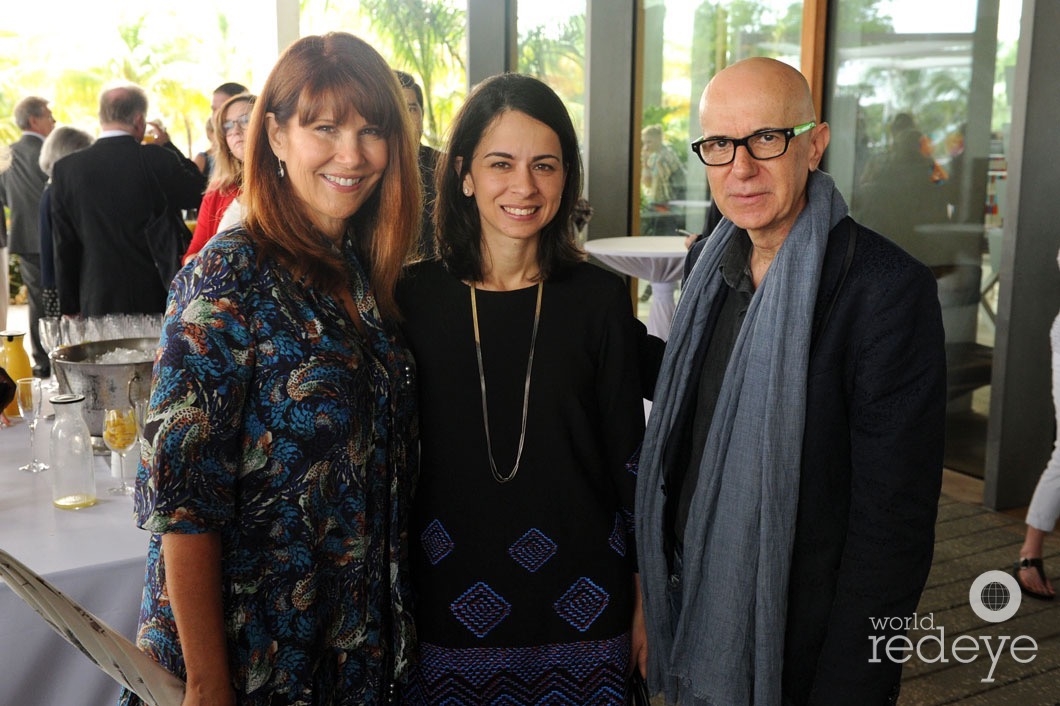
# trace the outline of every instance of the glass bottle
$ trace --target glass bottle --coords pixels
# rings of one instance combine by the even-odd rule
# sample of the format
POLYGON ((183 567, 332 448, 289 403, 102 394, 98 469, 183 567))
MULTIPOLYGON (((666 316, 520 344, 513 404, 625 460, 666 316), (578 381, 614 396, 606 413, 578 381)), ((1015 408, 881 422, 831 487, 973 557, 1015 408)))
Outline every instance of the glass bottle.
POLYGON ((50 439, 51 471, 53 475, 53 506, 62 509, 78 509, 96 504, 97 500, 93 465, 94 461, 90 432, 82 413, 83 394, 63 394, 49 398, 56 413, 50 439))
MULTIPOLYGON (((24 332, 11 330, 0 331, 0 340, 4 344, 0 353, 0 365, 14 381, 21 378, 32 377, 33 373, 29 357, 23 345, 24 332)), ((15 399, 2 411, 9 417, 20 417, 20 412, 15 399)))

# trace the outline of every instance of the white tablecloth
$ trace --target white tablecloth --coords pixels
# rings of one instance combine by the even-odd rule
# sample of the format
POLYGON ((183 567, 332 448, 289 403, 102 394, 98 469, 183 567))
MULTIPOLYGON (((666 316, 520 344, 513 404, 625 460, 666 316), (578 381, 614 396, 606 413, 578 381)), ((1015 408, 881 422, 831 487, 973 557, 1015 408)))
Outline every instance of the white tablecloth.
MULTIPOLYGON (((143 585, 148 533, 135 527, 131 497, 110 497, 104 491, 114 483, 109 474, 108 457, 97 457, 97 487, 101 498, 96 506, 73 511, 55 509, 51 504, 50 471, 30 475, 17 469, 29 456, 28 426, 20 422, 10 428, 0 430, 0 546, 125 636, 134 638, 143 585)), ((23 601, 0 581, 0 705, 41 706, 71 705, 84 706, 112 706, 118 695, 117 685, 77 650, 65 642, 23 601)), ((42 421, 36 432, 47 437, 52 423, 42 421)), ((134 460, 132 452, 125 459, 131 473, 134 460)))
POLYGON ((647 328, 650 333, 664 340, 668 338, 675 307, 674 295, 676 284, 682 277, 684 260, 687 253, 683 236, 640 236, 593 239, 586 242, 585 249, 603 263, 624 274, 648 280, 653 288, 647 328))

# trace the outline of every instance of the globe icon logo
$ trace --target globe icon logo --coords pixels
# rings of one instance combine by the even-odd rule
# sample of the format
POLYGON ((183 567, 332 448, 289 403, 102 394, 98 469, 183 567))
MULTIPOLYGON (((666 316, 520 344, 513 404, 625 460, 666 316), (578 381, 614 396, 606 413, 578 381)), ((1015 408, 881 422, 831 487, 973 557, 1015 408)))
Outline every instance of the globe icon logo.
POLYGON ((982 620, 993 623, 1003 622, 1013 617, 1019 609, 1022 596, 1014 577, 1003 571, 991 570, 979 575, 973 582, 968 592, 969 604, 974 613, 982 620))
POLYGON ((981 593, 982 604, 992 611, 1000 611, 1008 604, 1011 594, 1006 586, 996 581, 992 581, 982 588, 981 593))

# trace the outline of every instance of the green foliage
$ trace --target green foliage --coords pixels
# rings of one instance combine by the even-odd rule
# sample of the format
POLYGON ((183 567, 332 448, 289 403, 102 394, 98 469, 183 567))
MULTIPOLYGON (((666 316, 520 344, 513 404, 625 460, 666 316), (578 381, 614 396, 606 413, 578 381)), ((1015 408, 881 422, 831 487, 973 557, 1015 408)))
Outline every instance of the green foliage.
POLYGON ((20 269, 20 264, 18 255, 13 254, 8 257, 9 277, 9 302, 14 303, 20 303, 21 291, 23 284, 20 269))
POLYGON ((539 78, 553 88, 566 105, 579 134, 584 134, 585 94, 585 59, 586 31, 584 14, 578 14, 550 25, 541 25, 530 28, 521 33, 518 40, 519 54, 517 67, 519 71, 539 78))
POLYGON ((437 84, 443 77, 454 70, 467 71, 464 62, 464 40, 466 25, 466 11, 450 0, 360 0, 360 14, 369 21, 385 43, 395 66, 408 71, 419 78, 424 94, 425 133, 432 142, 437 142, 440 135, 440 124, 435 95, 437 84))

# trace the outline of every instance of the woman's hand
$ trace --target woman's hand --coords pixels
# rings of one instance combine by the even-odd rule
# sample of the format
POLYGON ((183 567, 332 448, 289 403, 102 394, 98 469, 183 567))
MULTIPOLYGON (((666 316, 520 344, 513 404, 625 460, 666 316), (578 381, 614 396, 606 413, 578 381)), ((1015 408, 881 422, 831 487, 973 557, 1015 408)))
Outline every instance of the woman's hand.
POLYGON ((643 607, 643 599, 638 573, 633 576, 634 583, 635 601, 631 632, 631 666, 639 670, 642 676, 647 677, 647 667, 648 649, 646 629, 643 607))

